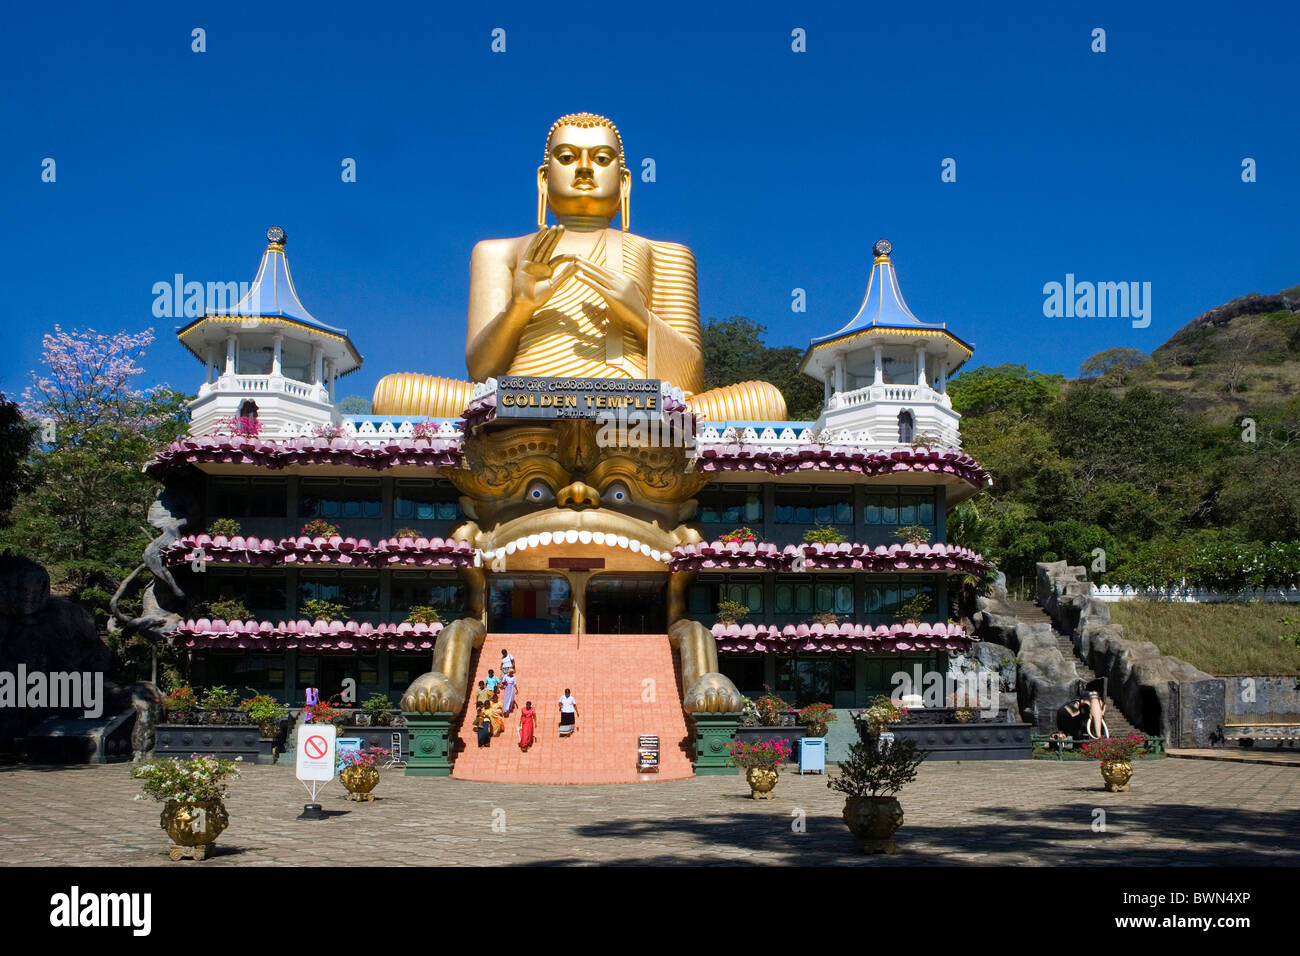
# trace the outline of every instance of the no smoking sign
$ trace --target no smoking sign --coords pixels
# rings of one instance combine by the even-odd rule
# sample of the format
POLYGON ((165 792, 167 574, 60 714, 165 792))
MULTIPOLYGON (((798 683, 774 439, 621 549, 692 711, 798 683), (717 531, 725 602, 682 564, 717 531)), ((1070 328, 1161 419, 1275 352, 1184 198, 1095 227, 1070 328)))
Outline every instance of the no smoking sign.
POLYGON ((323 724, 304 724, 299 727, 296 767, 298 779, 306 781, 331 781, 335 774, 336 752, 336 729, 333 725, 323 724))

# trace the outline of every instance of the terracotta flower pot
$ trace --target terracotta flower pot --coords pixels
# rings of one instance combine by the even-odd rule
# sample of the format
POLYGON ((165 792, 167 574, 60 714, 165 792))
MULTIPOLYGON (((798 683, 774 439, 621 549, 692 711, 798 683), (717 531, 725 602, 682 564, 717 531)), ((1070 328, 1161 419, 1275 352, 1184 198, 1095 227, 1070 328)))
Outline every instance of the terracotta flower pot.
POLYGON ((895 844, 892 836, 904 821, 903 810, 898 800, 892 796, 847 797, 841 816, 855 838, 855 844, 860 851, 866 853, 895 853, 895 844))
POLYGON ((1100 769, 1105 785, 1105 789, 1110 792, 1124 792, 1129 791, 1129 782, 1133 772, 1131 761, 1126 760, 1101 761, 1100 769))
POLYGON ((372 792, 379 782, 380 776, 379 772, 374 766, 354 765, 346 768, 340 772, 339 779, 348 791, 348 799, 358 801, 373 801, 374 797, 372 792))
POLYGON ((203 861, 208 852, 208 848, 229 824, 229 817, 222 800, 214 798, 185 805, 175 800, 168 800, 161 813, 160 824, 173 842, 169 855, 171 860, 178 861, 187 856, 203 861))
POLYGON ((746 779, 751 789, 751 798, 756 799, 773 799, 772 792, 779 778, 778 770, 759 767, 753 767, 746 770, 746 779))

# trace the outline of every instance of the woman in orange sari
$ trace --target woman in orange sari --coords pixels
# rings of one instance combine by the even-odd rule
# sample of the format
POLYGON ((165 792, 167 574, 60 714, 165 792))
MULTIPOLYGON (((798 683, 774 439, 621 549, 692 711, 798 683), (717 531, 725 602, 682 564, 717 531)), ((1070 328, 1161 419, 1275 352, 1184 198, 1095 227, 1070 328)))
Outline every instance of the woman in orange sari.
POLYGON ((502 733, 505 728, 505 718, 502 706, 499 700, 494 700, 489 706, 486 712, 491 725, 491 732, 492 736, 496 736, 502 733))
POLYGON ((536 714, 531 701, 526 701, 525 705, 520 714, 519 746, 522 750, 526 750, 532 745, 534 738, 534 730, 536 714))

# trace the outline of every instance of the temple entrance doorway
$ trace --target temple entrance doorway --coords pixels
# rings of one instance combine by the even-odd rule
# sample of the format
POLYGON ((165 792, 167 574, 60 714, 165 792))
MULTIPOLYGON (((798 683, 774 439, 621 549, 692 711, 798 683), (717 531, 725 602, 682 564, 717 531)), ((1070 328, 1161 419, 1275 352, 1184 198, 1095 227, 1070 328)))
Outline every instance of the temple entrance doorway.
POLYGON ((667 628, 667 574, 623 574, 596 574, 588 580, 585 593, 585 632, 595 634, 663 634, 667 628))
POLYGON ((561 634, 570 632, 573 614, 572 593, 569 581, 561 574, 519 573, 515 574, 494 574, 488 576, 487 629, 494 633, 538 633, 561 634))

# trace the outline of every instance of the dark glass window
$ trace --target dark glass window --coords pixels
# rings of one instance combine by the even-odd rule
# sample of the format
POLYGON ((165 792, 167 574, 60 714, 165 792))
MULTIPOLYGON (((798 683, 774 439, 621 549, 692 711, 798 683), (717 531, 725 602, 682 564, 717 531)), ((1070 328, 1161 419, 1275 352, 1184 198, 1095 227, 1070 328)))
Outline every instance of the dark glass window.
POLYGON ((462 516, 458 501, 458 491, 447 481, 430 482, 411 479, 399 479, 395 487, 394 510, 395 517, 400 520, 420 520, 455 521, 462 516))
POLYGON ((298 589, 298 605, 299 609, 308 600, 324 600, 343 604, 349 612, 366 612, 380 610, 378 573, 370 572, 332 572, 312 571, 300 573, 298 589))
POLYGON ((209 520, 226 517, 234 518, 247 517, 272 517, 285 518, 287 511, 287 480, 282 478, 223 478, 212 478, 208 507, 209 520))
POLYGON ((237 599, 243 602, 250 612, 259 618, 268 617, 272 620, 278 620, 285 615, 287 578, 282 570, 262 570, 215 569, 210 567, 206 574, 205 593, 210 601, 222 599, 237 599))
POLYGON ((299 494, 299 517, 310 519, 314 518, 333 519, 380 518, 382 510, 382 497, 379 481, 361 479, 327 480, 329 479, 302 479, 299 494))
POLYGON ((459 578, 430 572, 394 572, 391 587, 391 607, 397 619, 403 619, 413 606, 431 606, 438 610, 444 621, 449 621, 464 615, 466 604, 466 587, 459 578))
POLYGON ((779 487, 775 488, 775 521, 782 524, 821 525, 853 525, 852 490, 848 488, 812 488, 804 487, 779 487))
POLYGON ((728 525, 732 527, 763 522, 763 502, 761 489, 754 485, 727 485, 705 487, 697 497, 699 504, 699 521, 703 523, 728 525))

